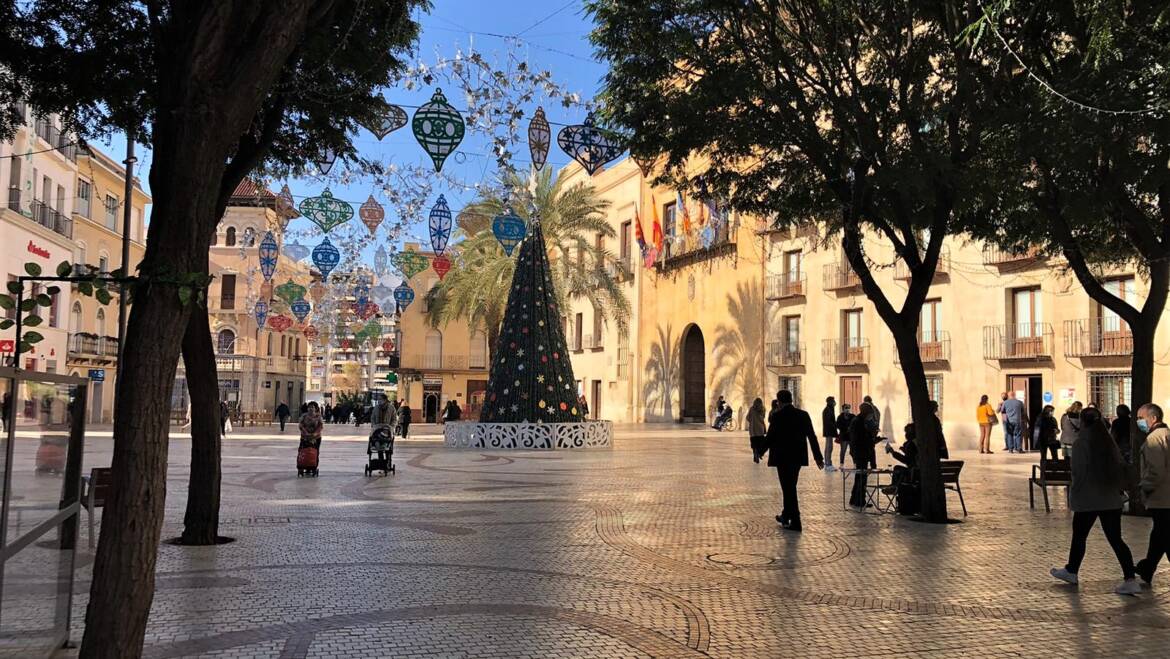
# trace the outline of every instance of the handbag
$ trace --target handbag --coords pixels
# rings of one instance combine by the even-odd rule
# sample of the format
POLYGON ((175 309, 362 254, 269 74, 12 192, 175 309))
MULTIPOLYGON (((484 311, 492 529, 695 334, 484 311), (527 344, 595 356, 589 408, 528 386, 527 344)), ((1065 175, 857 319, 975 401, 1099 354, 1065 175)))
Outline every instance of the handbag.
POLYGON ((990 421, 990 425, 994 426, 999 424, 999 417, 998 413, 994 413, 988 416, 990 421))

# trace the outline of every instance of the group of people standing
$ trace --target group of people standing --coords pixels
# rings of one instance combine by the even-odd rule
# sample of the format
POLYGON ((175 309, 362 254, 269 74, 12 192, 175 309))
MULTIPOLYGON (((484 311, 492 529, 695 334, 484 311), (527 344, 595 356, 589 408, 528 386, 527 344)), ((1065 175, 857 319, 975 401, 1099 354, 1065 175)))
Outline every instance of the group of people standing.
MULTIPOLYGON (((1024 401, 1020 400, 1015 392, 1003 392, 999 405, 992 407, 986 394, 982 396, 976 410, 976 420, 980 429, 979 451, 983 454, 992 454, 991 445, 992 428, 1002 423, 1004 438, 1004 452, 1025 454, 1023 438, 1027 435, 1030 439, 1030 449, 1040 451, 1042 461, 1069 457, 1076 438, 1084 426, 1083 415, 1091 411, 1093 416, 1101 416, 1100 411, 1091 403, 1085 405, 1075 400, 1057 420, 1055 406, 1045 404, 1032 419, 1028 419, 1024 401)), ((1115 416, 1109 424, 1108 429, 1126 463, 1132 462, 1129 434, 1133 420, 1130 408, 1121 403, 1115 410, 1115 416)))

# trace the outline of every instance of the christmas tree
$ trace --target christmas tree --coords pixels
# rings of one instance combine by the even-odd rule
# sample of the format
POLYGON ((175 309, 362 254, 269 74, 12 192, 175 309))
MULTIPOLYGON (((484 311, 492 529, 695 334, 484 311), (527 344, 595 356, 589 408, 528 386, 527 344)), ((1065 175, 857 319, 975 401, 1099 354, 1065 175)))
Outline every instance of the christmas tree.
POLYGON ((520 248, 501 330, 492 358, 490 377, 480 421, 496 423, 549 423, 580 422, 584 418, 578 402, 575 382, 555 297, 545 244, 539 221, 534 219, 520 248))

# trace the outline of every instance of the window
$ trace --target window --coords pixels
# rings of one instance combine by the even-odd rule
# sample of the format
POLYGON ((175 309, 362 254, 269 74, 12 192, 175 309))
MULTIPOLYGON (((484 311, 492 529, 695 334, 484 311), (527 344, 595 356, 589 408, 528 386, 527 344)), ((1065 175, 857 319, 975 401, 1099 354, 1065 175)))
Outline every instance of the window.
POLYGON ((1012 290, 1014 335, 1023 338, 1039 337, 1043 334, 1040 327, 1043 318, 1041 292, 1039 288, 1028 288, 1012 290))
POLYGON ((217 337, 217 354, 230 355, 235 353, 235 343, 236 337, 234 332, 229 329, 223 329, 218 332, 217 337))
POLYGON ((788 283, 796 283, 801 280, 802 262, 802 254, 801 250, 792 250, 784 253, 783 258, 783 267, 784 281, 788 283))
POLYGON ((602 347, 603 319, 600 310, 594 307, 593 322, 593 342, 591 347, 602 347))
POLYGON ((78 179, 78 192, 76 204, 76 213, 84 217, 90 218, 91 208, 92 187, 90 182, 78 179))
POLYGON ((111 230, 116 230, 117 222, 118 199, 115 196, 107 194, 105 200, 105 226, 111 230))
POLYGON ((106 318, 104 309, 99 309, 96 316, 97 323, 96 326, 96 334, 103 337, 107 335, 106 328, 106 318))
POLYGON ((228 227, 225 232, 225 246, 236 246, 236 229, 233 227, 228 227))
POLYGON ((800 376, 780 376, 778 388, 781 390, 786 390, 792 393, 795 406, 802 407, 801 380, 800 376))
POLYGON ((860 347, 862 338, 862 310, 857 309, 843 311, 842 337, 845 341, 846 345, 850 347, 860 347))
POLYGON ((293 351, 294 357, 299 357, 301 353, 300 346, 301 341, 298 337, 295 341, 294 353, 293 351))
POLYGON ((75 263, 83 265, 87 263, 87 245, 81 241, 77 241, 77 257, 75 263))
POLYGON ((574 336, 573 350, 579 351, 582 349, 583 339, 583 313, 576 313, 574 319, 573 338, 574 336))
POLYGON ((49 309, 49 315, 48 322, 50 327, 55 328, 59 328, 59 299, 60 293, 50 295, 51 302, 49 309))
POLYGON ((482 369, 487 367, 487 339, 485 333, 481 331, 475 331, 470 338, 470 352, 469 367, 482 369))
POLYGON ((920 344, 934 344, 940 342, 941 321, 942 319, 941 300, 937 299, 924 301, 921 313, 920 326, 920 344))
POLYGON ((282 334, 280 338, 280 353, 279 353, 282 357, 286 355, 286 343, 287 345, 286 337, 282 334))
MULTIPOLYGON (((676 233, 676 202, 669 202, 663 206, 663 236, 669 239, 674 237, 676 233)), ((670 258, 672 252, 673 240, 665 240, 665 246, 666 258, 670 258)))
POLYGON ((267 356, 272 356, 273 352, 273 339, 272 334, 270 331, 267 335, 267 356))
MULTIPOLYGON (((1103 282, 1105 290, 1129 304, 1136 305, 1137 301, 1135 282, 1133 277, 1114 279, 1103 282)), ((1117 314, 1108 308, 1098 303, 1094 303, 1095 315, 1099 320, 1103 333, 1112 333, 1128 332, 1128 328, 1117 314)))
POLYGON ((626 221, 621 224, 620 237, 620 258, 623 264, 628 264, 630 260, 631 250, 631 239, 632 221, 626 221))
POLYGON ((234 309, 236 281, 236 274, 225 274, 221 276, 221 308, 229 310, 234 309))
POLYGON ((443 346, 442 333, 435 329, 430 329, 425 336, 424 349, 424 368, 438 369, 442 367, 443 346))
MULTIPOLYGON (((15 315, 15 307, 4 310, 4 317, 7 319, 14 320, 16 316, 15 315)), ((18 281, 17 276, 12 275, 8 275, 8 283, 11 284, 18 281)))
POLYGON ((131 240, 141 240, 142 210, 138 208, 132 208, 131 240))
POLYGON ((1110 417, 1114 416, 1117 405, 1122 404, 1129 404, 1132 393, 1132 377, 1128 371, 1110 371, 1106 372, 1089 372, 1088 377, 1088 388, 1089 394, 1088 401, 1097 405, 1103 415, 1110 417))
POLYGON ((60 214, 65 214, 66 208, 66 198, 65 187, 61 185, 57 185, 56 196, 56 209, 60 214))
POLYGON ((82 323, 82 308, 79 302, 75 302, 72 306, 70 318, 70 332, 76 333, 81 331, 82 323))
POLYGON ((102 275, 108 273, 109 269, 109 256, 103 253, 99 255, 99 271, 102 275))
MULTIPOLYGON (((783 348, 785 355, 798 357, 801 350, 800 343, 800 316, 785 316, 782 320, 782 324, 784 335, 784 341, 783 348)), ((790 363, 795 364, 801 363, 799 360, 792 362, 782 362, 786 364, 790 363)))
POLYGON ((940 418, 943 408, 943 376, 940 374, 929 374, 925 377, 929 396, 931 400, 938 403, 940 418))

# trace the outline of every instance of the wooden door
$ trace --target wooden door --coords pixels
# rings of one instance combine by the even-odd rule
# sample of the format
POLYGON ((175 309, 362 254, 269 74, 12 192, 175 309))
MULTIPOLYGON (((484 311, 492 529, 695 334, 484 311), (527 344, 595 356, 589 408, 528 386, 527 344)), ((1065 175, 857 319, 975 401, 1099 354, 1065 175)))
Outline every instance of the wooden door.
POLYGON ((596 419, 601 419, 600 411, 602 391, 602 382, 599 380, 592 380, 592 399, 590 402, 590 408, 591 418, 596 419))
POLYGON ((859 407, 863 400, 862 387, 862 376, 842 376, 840 379, 840 400, 843 405, 848 403, 851 407, 852 411, 856 414, 859 407))
POLYGON ((705 347, 702 333, 697 326, 692 326, 686 334, 683 346, 682 416, 688 418, 697 418, 706 421, 705 378, 705 347))

